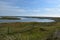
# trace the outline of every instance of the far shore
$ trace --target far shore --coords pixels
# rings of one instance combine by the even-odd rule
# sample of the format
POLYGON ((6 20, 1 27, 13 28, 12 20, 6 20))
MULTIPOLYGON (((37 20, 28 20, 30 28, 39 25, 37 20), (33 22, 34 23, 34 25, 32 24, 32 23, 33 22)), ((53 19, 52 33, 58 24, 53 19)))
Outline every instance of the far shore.
POLYGON ((14 17, 1 17, 0 20, 20 20, 20 18, 14 17))

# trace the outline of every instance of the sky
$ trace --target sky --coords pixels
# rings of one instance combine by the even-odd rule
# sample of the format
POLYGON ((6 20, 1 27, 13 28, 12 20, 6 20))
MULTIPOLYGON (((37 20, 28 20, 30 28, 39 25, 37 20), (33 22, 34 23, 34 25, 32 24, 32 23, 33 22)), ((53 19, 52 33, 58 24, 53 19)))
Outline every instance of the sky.
POLYGON ((0 16, 43 16, 56 17, 60 17, 60 0, 0 0, 0 16))

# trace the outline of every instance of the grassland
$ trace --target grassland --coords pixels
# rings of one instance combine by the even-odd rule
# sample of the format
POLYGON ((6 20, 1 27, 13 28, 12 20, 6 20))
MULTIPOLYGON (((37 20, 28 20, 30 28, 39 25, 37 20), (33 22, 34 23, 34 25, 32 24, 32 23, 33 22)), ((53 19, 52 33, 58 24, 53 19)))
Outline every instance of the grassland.
POLYGON ((0 23, 0 40, 46 40, 49 36, 50 38, 50 35, 54 33, 56 29, 60 29, 60 22, 57 22, 45 23, 31 22, 18 22, 14 23, 0 23))

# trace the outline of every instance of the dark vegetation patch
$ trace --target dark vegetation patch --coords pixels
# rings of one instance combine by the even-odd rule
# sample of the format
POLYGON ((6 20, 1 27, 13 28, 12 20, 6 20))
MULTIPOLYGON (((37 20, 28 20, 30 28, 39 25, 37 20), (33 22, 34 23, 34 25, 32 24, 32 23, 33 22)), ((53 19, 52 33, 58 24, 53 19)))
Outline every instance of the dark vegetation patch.
POLYGON ((20 18, 14 17, 1 17, 0 20, 3 20, 1 19, 6 20, 20 20, 20 18))

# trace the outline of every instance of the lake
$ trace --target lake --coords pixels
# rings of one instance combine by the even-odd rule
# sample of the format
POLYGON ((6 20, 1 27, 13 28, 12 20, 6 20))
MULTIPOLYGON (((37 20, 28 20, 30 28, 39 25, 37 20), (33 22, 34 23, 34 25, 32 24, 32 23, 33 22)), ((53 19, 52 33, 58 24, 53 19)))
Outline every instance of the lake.
POLYGON ((18 18, 22 18, 19 20, 0 20, 0 23, 12 22, 54 22, 54 20, 48 19, 44 19, 36 18, 32 18, 20 17, 16 17, 18 18))

